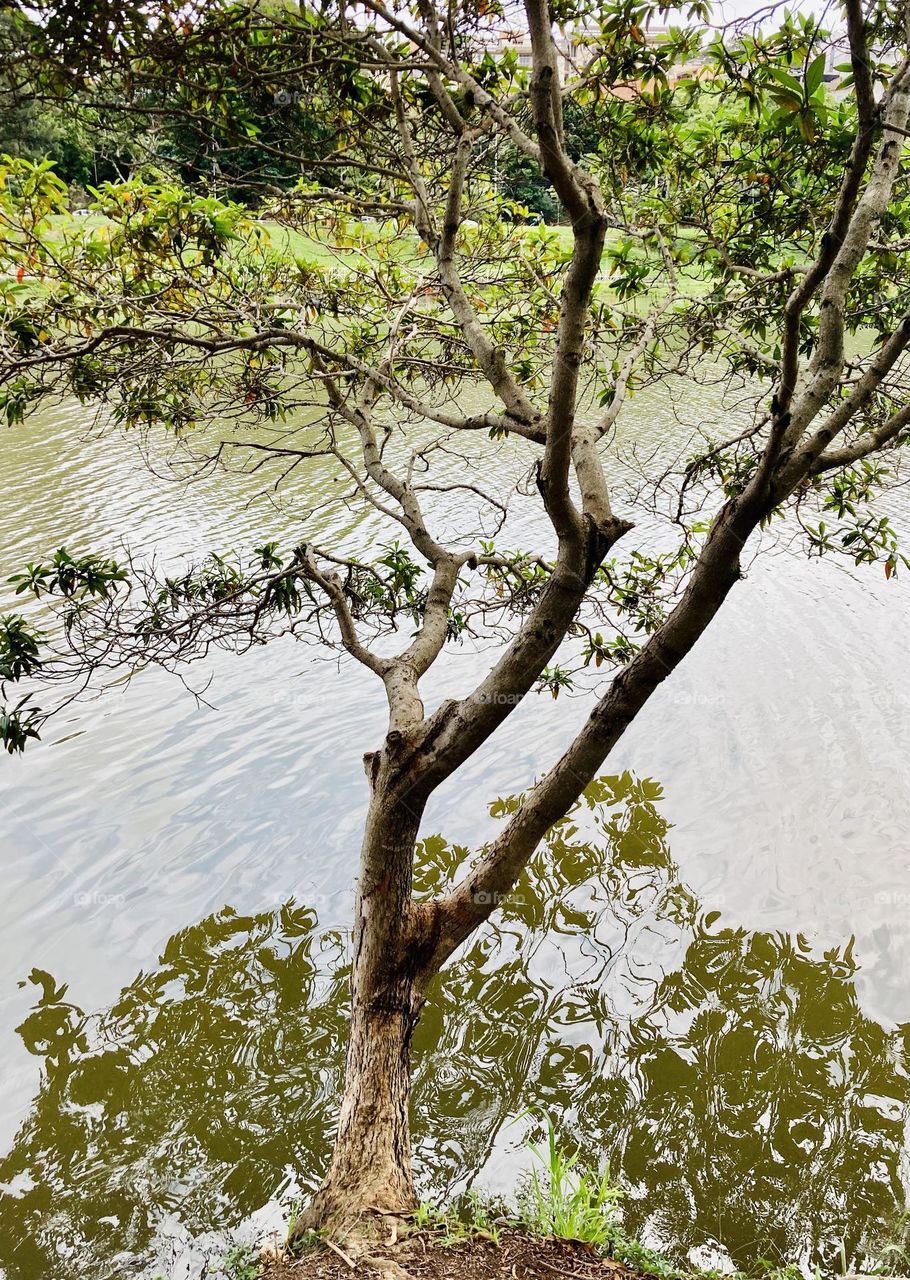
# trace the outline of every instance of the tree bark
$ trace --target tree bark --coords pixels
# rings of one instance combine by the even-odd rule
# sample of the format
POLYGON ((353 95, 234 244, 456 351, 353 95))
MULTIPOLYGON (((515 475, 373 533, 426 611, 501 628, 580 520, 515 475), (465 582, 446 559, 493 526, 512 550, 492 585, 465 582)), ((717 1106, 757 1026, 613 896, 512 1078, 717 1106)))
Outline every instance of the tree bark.
POLYGON ((369 1237, 369 1220, 376 1215, 408 1215, 418 1206, 411 1171, 409 1115, 410 1079, 410 1044, 424 998, 415 981, 417 955, 412 939, 410 898, 413 861, 422 805, 394 798, 388 776, 391 772, 386 751, 366 758, 367 769, 377 773, 363 840, 353 939, 350 1024, 343 1095, 331 1164, 320 1188, 294 1228, 294 1239, 314 1229, 344 1235, 360 1229, 369 1237))
POLYGON ((380 1009, 372 1007, 355 982, 342 1104, 332 1160, 324 1182, 294 1230, 297 1236, 315 1228, 345 1234, 373 1215, 409 1215, 418 1205, 411 1172, 409 1117, 410 1073, 409 1043, 419 1015, 419 1001, 415 1001, 408 984, 403 984, 394 1008, 380 1009))

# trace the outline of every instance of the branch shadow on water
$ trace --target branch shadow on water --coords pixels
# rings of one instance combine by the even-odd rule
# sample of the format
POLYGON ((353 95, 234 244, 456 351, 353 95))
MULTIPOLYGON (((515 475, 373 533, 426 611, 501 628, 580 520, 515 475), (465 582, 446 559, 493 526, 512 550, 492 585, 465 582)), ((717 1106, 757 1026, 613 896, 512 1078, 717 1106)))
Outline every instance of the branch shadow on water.
MULTIPOLYGON (((683 1260, 690 1249, 721 1244, 738 1268, 756 1270, 762 1260, 831 1263, 844 1241, 847 1255, 862 1263, 904 1207, 904 1130, 910 1107, 910 1024, 888 1029, 866 1017, 858 1005, 852 945, 817 956, 804 938, 727 926, 682 884, 670 854, 658 783, 625 776, 601 779, 550 837, 495 919, 433 986, 414 1046, 414 1136, 417 1176, 428 1197, 453 1199, 486 1169, 519 1171, 530 1108, 553 1119, 560 1143, 597 1167, 606 1161, 625 1189, 625 1228, 683 1260)), ((0 1264, 11 1280, 115 1276, 128 1261, 146 1257, 162 1218, 175 1213, 190 1232, 227 1231, 268 1202, 312 1188, 327 1161, 343 1062, 347 992, 346 938, 320 928, 315 912, 292 901, 275 911, 245 916, 229 907, 172 936, 155 970, 139 975, 109 1010, 86 1016, 51 975, 33 970, 36 1005, 18 1030, 28 1051, 44 1059, 41 1089, 0 1169, 0 1264)), ((435 894, 462 869, 469 852, 435 836, 423 844, 416 890, 435 894)), ((517 802, 504 799, 493 810, 502 815, 517 802)))

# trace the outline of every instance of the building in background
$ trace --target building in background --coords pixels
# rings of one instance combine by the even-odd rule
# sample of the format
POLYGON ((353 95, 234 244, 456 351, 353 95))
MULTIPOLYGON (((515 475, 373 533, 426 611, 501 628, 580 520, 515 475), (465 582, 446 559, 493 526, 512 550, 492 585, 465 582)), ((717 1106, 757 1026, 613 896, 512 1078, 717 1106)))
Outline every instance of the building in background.
MULTIPOLYGON (((560 75, 564 83, 583 72, 591 53, 584 29, 565 30, 557 34, 557 47, 560 75)), ((503 26, 494 32, 494 47, 500 56, 510 50, 515 50, 519 67, 530 70, 533 64, 533 55, 530 37, 526 29, 520 26, 510 27, 503 26)), ((646 41, 650 44, 659 44, 668 38, 671 29, 669 23, 651 22, 642 29, 646 41)), ((685 71, 689 72, 703 63, 697 58, 685 64, 685 71)), ((623 88, 618 85, 616 91, 619 96, 623 96, 623 88)), ((630 85, 627 92, 633 92, 630 85)), ((684 69, 680 66, 680 75, 684 69)))

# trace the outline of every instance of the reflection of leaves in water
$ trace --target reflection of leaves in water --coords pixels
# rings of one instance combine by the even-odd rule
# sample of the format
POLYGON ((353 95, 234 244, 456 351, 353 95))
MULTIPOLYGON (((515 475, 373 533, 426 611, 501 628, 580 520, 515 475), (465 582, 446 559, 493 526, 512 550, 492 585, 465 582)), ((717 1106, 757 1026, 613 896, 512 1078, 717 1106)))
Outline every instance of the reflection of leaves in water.
MULTIPOLYGON (((453 1194, 482 1166, 508 1121, 530 1106, 553 1116, 560 1140, 594 1162, 606 1160, 630 1189, 628 1224, 680 1250, 719 1238, 740 1265, 860 1235, 904 1203, 898 1175, 908 1088, 904 1064, 910 1029, 897 1036, 861 1015, 853 983, 856 967, 850 948, 816 958, 803 939, 723 928, 679 881, 668 850, 657 785, 625 775, 597 783, 577 810, 553 832, 501 912, 435 984, 415 1044, 415 1145, 425 1187, 440 1195, 453 1194)), ((277 912, 245 917, 227 909, 173 936, 156 971, 138 978, 105 1014, 87 1019, 45 973, 32 972, 42 996, 20 1030, 29 1049, 45 1058, 45 1083, 11 1153, 0 1164, 0 1181, 16 1193, 0 1196, 0 1262, 13 1278, 108 1274, 105 1262, 125 1247, 142 1250, 160 1214, 174 1208, 193 1231, 232 1225, 282 1189, 291 1171, 312 1182, 327 1158, 343 1053, 347 975, 342 937, 318 931, 314 913, 291 903, 277 912), (60 1245, 95 1260, 61 1269, 60 1245)), ((456 875, 469 853, 436 837, 425 843, 416 891, 436 893, 456 875)))
MULTIPOLYGON (((111 1009, 85 1026, 93 1049, 46 1063, 46 1083, 9 1156, 0 1165, 2 1184, 27 1172, 34 1188, 19 1199, 0 1197, 0 1263, 25 1276, 55 1276, 59 1263, 52 1263, 56 1243, 90 1242, 98 1266, 126 1245, 143 1246, 158 1215, 173 1207, 196 1228, 232 1221, 258 1207, 276 1187, 286 1166, 305 1169, 325 1155, 343 1036, 345 975, 338 935, 316 936, 314 913, 289 904, 277 912, 245 917, 227 909, 172 937, 155 972, 138 977, 111 1009)), ((74 1028, 85 1020, 69 1005, 58 1011, 74 1028)), ((40 1007, 21 1029, 31 1041, 31 1019, 46 1012, 40 1007)))
POLYGON ((27 1019, 17 1030, 30 1054, 45 1058, 48 1063, 58 1068, 69 1062, 75 1053, 87 1053, 88 1043, 83 1032, 84 1020, 80 1010, 63 1000, 68 989, 66 985, 58 987, 53 977, 44 970, 32 969, 28 981, 42 988, 42 994, 27 1019))

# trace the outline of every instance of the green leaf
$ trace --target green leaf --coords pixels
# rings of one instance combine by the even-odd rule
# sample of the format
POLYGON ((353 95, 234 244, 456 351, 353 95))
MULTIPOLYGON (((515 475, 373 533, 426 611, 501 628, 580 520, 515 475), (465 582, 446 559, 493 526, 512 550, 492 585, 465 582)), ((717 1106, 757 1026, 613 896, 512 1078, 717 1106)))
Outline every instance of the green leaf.
POLYGON ((806 88, 809 96, 812 96, 821 85, 824 77, 826 61, 826 55, 823 53, 817 56, 809 65, 806 71, 806 88))
POLYGON ((778 67, 770 67, 770 74, 785 90, 803 100, 804 96, 804 86, 797 80, 782 69, 778 67))

